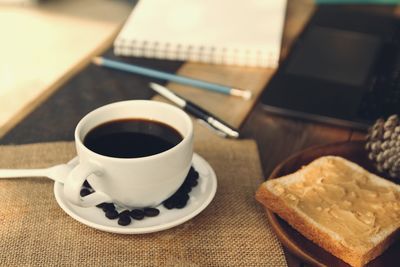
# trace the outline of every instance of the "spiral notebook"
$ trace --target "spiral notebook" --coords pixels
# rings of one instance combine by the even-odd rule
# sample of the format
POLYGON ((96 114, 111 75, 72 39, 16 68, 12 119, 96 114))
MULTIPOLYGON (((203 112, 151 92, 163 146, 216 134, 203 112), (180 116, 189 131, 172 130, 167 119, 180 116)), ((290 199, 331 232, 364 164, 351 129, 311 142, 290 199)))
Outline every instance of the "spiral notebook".
POLYGON ((286 0, 152 0, 140 0, 114 42, 114 53, 117 55, 179 60, 230 65, 266 67, 276 67, 279 59, 283 26, 286 6, 286 0))

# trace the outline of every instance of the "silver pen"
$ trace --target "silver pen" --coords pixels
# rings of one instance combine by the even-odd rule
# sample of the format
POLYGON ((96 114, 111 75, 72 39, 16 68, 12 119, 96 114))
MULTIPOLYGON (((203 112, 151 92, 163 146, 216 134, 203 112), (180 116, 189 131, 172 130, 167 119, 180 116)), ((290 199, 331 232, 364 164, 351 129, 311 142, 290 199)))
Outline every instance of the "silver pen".
POLYGON ((235 129, 197 105, 179 96, 171 91, 165 87, 155 83, 150 83, 149 85, 151 89, 152 89, 172 102, 192 115, 205 122, 215 130, 216 130, 222 135, 226 137, 235 138, 239 138, 239 133, 237 129, 235 129))

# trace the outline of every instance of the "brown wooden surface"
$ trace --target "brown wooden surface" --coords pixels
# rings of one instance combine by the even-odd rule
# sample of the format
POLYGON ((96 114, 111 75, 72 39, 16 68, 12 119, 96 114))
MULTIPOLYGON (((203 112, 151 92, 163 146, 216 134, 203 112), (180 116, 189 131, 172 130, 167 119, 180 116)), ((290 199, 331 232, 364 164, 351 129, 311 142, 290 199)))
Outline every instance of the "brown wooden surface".
MULTIPOLYGON (((191 63, 187 63, 178 71, 181 74, 220 83, 233 85, 252 90, 254 94, 252 101, 245 101, 239 98, 231 97, 201 90, 194 89, 171 83, 168 86, 179 93, 199 104, 234 126, 241 126, 242 131, 245 138, 254 138, 257 142, 264 176, 268 177, 277 165, 291 155, 308 147, 350 140, 363 140, 366 133, 352 131, 348 129, 272 115, 264 111, 261 106, 256 100, 262 89, 274 72, 274 69, 256 68, 244 68, 191 63)), ((285 58, 294 40, 302 29, 314 9, 313 0, 288 0, 287 13, 283 38, 283 44, 281 58, 285 58)), ((29 106, 29 110, 33 110, 51 92, 70 76, 88 62, 89 56, 77 64, 75 70, 70 72, 40 98, 29 106)), ((288 266, 293 267, 308 266, 285 249, 288 266)), ((17 122, 24 115, 16 115, 17 122)), ((99 46, 99 51, 105 48, 104 44, 99 46)), ((396 13, 400 15, 400 10, 396 13)))
POLYGON ((80 1, 74 0, 60 0, 56 1, 31 1, 35 2, 41 2, 36 5, 0 5, 0 30, 2 41, 0 52, 1 61, 0 66, 0 137, 2 136, 21 121, 31 112, 66 82, 84 68, 95 55, 102 53, 110 46, 132 7, 128 2, 121 1, 93 0, 80 1))
POLYGON ((222 94, 191 87, 175 83, 169 83, 167 87, 189 100, 201 106, 222 119, 229 124, 237 128, 241 125, 254 106, 265 85, 273 75, 276 69, 268 68, 251 68, 215 65, 187 62, 179 69, 178 74, 189 77, 195 77, 199 79, 216 83, 228 85, 233 85, 237 88, 250 90, 252 93, 252 98, 248 100, 239 97, 229 96, 222 94))
POLYGON ((90 63, 92 58, 97 55, 104 52, 112 43, 118 31, 115 31, 113 35, 109 38, 102 44, 98 46, 95 50, 84 58, 79 61, 61 77, 56 80, 52 85, 48 87, 43 91, 37 97, 33 99, 25 106, 14 115, 12 119, 8 121, 0 127, 0 137, 6 134, 6 133, 20 122, 30 113, 38 106, 40 105, 51 95, 73 76, 83 69, 86 65, 90 63))

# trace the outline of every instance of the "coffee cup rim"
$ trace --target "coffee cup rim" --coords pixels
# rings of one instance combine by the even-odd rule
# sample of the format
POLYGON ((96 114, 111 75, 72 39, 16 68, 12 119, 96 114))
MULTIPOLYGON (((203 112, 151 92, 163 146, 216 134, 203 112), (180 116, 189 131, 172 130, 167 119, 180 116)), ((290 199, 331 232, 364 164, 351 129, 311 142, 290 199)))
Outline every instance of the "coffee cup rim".
MULTIPOLYGON (((93 110, 86 114, 78 123, 75 129, 74 134, 75 141, 79 147, 91 155, 103 159, 119 161, 136 161, 134 162, 150 160, 160 157, 165 156, 179 149, 191 141, 193 136, 193 124, 191 119, 188 114, 181 109, 169 104, 157 101, 151 100, 127 100, 125 101, 119 101, 104 105, 93 110), (95 152, 91 150, 85 146, 82 139, 80 135, 81 129, 86 122, 96 113, 100 112, 102 110, 111 108, 113 106, 128 104, 131 103, 146 103, 158 105, 172 109, 179 113, 181 113, 183 118, 188 126, 188 130, 187 134, 185 134, 178 130, 178 131, 182 136, 182 140, 178 144, 171 148, 165 151, 152 155, 143 157, 129 158, 124 158, 112 157, 100 154, 95 152)), ((176 128, 168 123, 163 121, 158 121, 168 125, 176 129, 176 128)))

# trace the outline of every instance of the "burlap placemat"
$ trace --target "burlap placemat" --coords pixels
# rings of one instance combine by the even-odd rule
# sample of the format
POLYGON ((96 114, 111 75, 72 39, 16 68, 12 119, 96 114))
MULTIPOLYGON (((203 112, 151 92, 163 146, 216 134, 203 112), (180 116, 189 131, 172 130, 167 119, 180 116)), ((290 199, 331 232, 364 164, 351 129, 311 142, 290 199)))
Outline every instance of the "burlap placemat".
MULTIPOLYGON (((45 178, 8 179, 0 180, 0 266, 165 266, 286 266, 282 248, 266 220, 264 211, 255 201, 254 192, 262 180, 257 149, 254 141, 245 141, 225 140, 208 133, 208 130, 196 129, 195 151, 206 159, 214 169, 218 178, 217 194, 211 204, 201 213, 190 221, 171 229, 156 233, 141 235, 121 235, 104 232, 86 226, 69 217, 57 204, 53 194, 53 182, 45 178)), ((74 143, 58 142, 16 146, 0 146, 0 168, 23 168, 44 167, 68 161, 75 155, 74 143)))

